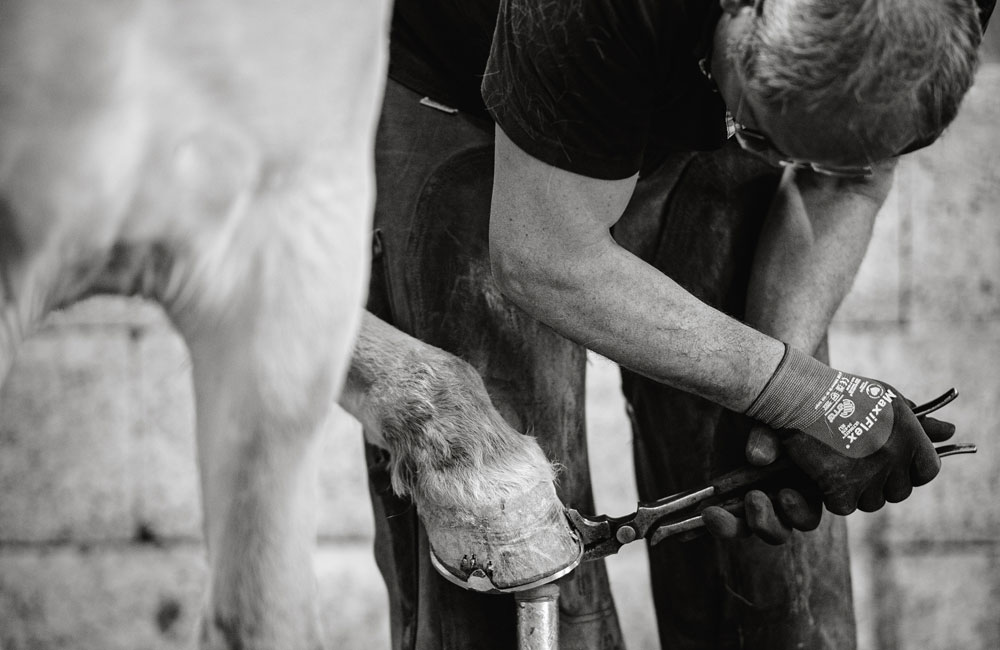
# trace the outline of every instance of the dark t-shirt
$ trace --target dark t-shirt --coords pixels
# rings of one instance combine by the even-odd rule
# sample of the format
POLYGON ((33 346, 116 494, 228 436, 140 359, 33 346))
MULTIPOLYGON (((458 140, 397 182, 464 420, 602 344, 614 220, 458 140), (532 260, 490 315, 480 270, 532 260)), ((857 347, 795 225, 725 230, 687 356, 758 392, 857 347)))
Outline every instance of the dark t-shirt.
POLYGON ((598 178, 625 178, 666 151, 702 150, 719 147, 726 138, 724 103, 697 66, 708 51, 721 10, 716 0, 399 0, 393 14, 389 77, 440 102, 486 117, 485 98, 491 115, 522 148, 542 160, 571 171, 598 178), (499 10, 498 44, 483 79, 499 10))
POLYGON ((492 51, 483 81, 483 97, 489 111, 508 136, 531 155, 567 170, 592 177, 611 179, 629 177, 643 166, 655 164, 656 153, 718 148, 726 139, 725 105, 709 79, 699 70, 699 62, 707 53, 722 9, 714 0, 564 0, 557 2, 505 0, 501 5, 492 51))
POLYGON ((488 119, 481 97, 480 87, 493 36, 499 0, 395 0, 392 20, 390 44, 389 76, 402 84, 439 102, 488 119))
MULTIPOLYGON (((398 81, 441 102, 481 116, 488 113, 521 148, 537 158, 561 168, 595 178, 619 179, 654 166, 666 152, 713 149, 725 141, 725 106, 709 80, 699 71, 699 62, 709 50, 714 29, 721 12, 718 0, 396 0, 393 19, 389 75, 398 81)), ((984 27, 996 0, 977 0, 984 27)))

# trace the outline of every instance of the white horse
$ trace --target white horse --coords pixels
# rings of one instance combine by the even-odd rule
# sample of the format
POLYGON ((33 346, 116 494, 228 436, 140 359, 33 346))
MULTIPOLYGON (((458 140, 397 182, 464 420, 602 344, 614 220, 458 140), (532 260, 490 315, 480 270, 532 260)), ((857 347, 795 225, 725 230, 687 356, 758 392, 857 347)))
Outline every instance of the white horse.
MULTIPOLYGON (((161 304, 190 349, 196 401, 198 458, 211 577, 200 637, 202 648, 309 650, 322 647, 311 562, 315 536, 312 455, 319 425, 342 389, 357 331, 364 329, 343 403, 394 456, 396 488, 410 492, 427 511, 472 514, 470 522, 494 515, 499 500, 542 491, 536 510, 557 511, 550 466, 533 440, 513 432, 493 410, 477 375, 454 357, 429 348, 362 313, 369 260, 373 180, 373 141, 386 65, 389 0, 80 0, 1 0, 0 19, 0 381, 7 375, 17 346, 47 312, 97 292, 142 295, 161 304)), ((442 550, 450 537, 430 527, 442 550)))

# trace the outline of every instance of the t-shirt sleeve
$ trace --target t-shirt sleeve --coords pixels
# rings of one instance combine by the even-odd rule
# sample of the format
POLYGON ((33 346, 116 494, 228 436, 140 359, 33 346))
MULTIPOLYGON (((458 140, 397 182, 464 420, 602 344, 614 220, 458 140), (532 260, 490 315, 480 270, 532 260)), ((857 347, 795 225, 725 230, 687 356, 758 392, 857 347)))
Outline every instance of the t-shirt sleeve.
POLYGON ((640 169, 650 117, 650 92, 652 76, 658 73, 653 19, 636 8, 653 4, 602 0, 502 0, 490 57, 486 67, 482 90, 485 105, 497 124, 522 149, 542 161, 572 172, 596 178, 615 179, 630 177, 640 169))
POLYGON ((977 0, 980 22, 985 33, 988 24, 995 7, 996 0, 977 0))

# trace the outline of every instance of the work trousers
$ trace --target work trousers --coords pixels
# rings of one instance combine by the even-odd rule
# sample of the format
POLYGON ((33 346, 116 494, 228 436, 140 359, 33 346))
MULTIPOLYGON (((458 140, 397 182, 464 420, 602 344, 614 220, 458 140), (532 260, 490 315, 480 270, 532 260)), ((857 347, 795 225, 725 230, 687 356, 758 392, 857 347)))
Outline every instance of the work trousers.
MULTIPOLYGON (((562 466, 556 490, 566 506, 594 512, 584 425, 585 350, 505 300, 492 279, 487 247, 493 164, 493 124, 489 120, 421 105, 421 96, 389 80, 376 141, 377 190, 369 310, 403 331, 465 359, 481 374, 494 405, 516 430, 535 436, 550 459, 562 466)), ((687 542, 668 540, 650 550, 650 568, 661 642, 665 649, 851 649, 855 638, 844 521, 827 514, 819 529, 775 548, 754 539, 720 542, 707 537, 687 542)), ((617 241, 708 303, 739 318, 743 312, 749 269, 761 223, 777 182, 777 172, 729 147, 719 152, 673 155, 640 180, 625 214, 612 231, 617 241)), ((366 450, 376 528, 375 555, 389 592, 394 650, 514 649, 516 622, 513 597, 468 593, 439 577, 430 564, 428 542, 413 503, 391 493, 386 452, 369 446, 366 450)), ((749 421, 710 402, 623 370, 622 381, 634 434, 634 456, 640 499, 649 500, 701 485, 712 476, 742 465, 749 421)), ((584 564, 560 582, 560 633, 562 649, 610 650, 624 647, 603 561, 584 564)))

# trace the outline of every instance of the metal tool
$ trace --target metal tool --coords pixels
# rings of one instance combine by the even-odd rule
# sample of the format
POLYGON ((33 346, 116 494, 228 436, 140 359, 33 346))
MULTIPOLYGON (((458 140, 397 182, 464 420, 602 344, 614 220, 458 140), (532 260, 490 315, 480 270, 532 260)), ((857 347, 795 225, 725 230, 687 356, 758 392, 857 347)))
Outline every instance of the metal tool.
MULTIPOLYGON (((646 538, 654 545, 668 537, 700 530, 705 526, 700 512, 709 506, 716 505, 735 511, 742 507, 743 497, 751 490, 796 484, 796 475, 801 473, 787 457, 783 457, 763 467, 748 465, 712 480, 708 486, 676 494, 651 502, 640 504, 635 512, 621 517, 610 517, 606 515, 586 515, 573 508, 565 510, 570 523, 579 533, 584 546, 583 561, 591 561, 617 553, 621 547, 636 540, 646 538)), ((941 408, 955 399, 959 393, 952 388, 941 396, 925 404, 913 408, 914 415, 922 417, 941 408)), ((973 443, 953 443, 937 446, 936 451, 940 457, 966 453, 974 453, 978 450, 973 443)))

